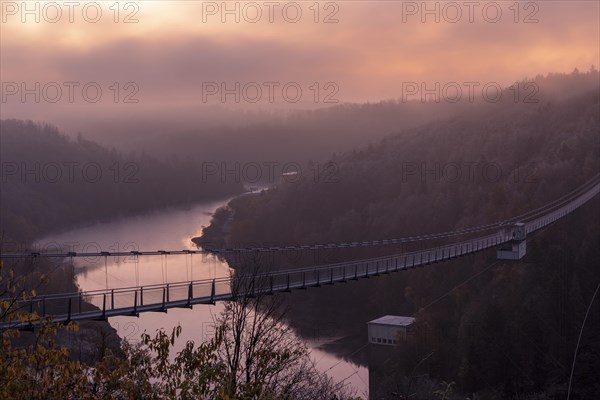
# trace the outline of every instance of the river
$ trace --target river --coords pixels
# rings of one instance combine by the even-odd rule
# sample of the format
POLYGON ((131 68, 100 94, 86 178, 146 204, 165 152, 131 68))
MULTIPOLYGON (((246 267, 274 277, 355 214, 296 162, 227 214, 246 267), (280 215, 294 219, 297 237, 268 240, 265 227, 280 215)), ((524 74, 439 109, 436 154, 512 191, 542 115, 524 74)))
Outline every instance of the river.
MULTIPOLYGON (((57 244, 80 252, 141 250, 142 251, 196 249, 190 238, 200 235, 203 226, 209 225, 211 217, 215 210, 230 200, 225 200, 200 203, 187 209, 172 209, 134 217, 130 217, 51 235, 37 241, 39 248, 52 248, 57 244)), ((74 258, 73 263, 73 272, 76 276, 76 281, 82 291, 144 285, 167 282, 179 282, 194 279, 229 277, 230 269, 228 265, 213 256, 205 255, 142 256, 138 261, 132 257, 110 257, 99 259, 74 258)), ((213 334, 213 317, 222 311, 223 303, 215 305, 197 305, 192 309, 172 309, 165 313, 143 313, 138 317, 111 317, 108 322, 117 330, 120 337, 129 341, 138 341, 142 332, 154 333, 158 329, 169 331, 179 324, 183 329, 175 350, 181 349, 187 340, 204 341, 213 334)), ((305 341, 318 370, 324 371, 337 382, 343 382, 355 389, 357 395, 368 397, 368 370, 319 349, 326 339, 305 341)))

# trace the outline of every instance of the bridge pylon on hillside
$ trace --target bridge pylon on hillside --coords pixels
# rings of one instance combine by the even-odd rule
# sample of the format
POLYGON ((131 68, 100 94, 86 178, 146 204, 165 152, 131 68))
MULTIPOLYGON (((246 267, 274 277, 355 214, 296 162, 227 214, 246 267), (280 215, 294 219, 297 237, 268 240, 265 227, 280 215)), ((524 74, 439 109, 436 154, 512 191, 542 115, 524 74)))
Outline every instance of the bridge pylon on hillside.
POLYGON ((510 240, 504 245, 497 249, 497 259, 504 260, 519 260, 525 256, 526 252, 526 225, 520 221, 511 226, 509 234, 510 240))

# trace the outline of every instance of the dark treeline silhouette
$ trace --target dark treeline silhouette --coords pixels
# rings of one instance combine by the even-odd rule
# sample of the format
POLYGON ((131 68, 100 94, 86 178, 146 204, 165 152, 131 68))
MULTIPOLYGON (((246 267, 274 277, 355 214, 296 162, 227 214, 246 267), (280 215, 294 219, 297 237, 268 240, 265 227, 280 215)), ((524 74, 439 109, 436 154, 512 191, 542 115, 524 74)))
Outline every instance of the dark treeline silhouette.
MULTIPOLYGON (((312 110, 276 111, 269 112, 231 111, 223 115, 215 108, 213 120, 204 114, 190 120, 173 116, 148 116, 134 122, 124 120, 104 121, 89 127, 98 131, 94 133, 84 130, 85 134, 102 143, 118 144, 120 148, 137 150, 141 149, 158 158, 177 158, 196 163, 203 162, 233 163, 264 162, 296 162, 302 164, 311 160, 318 161, 328 158, 333 154, 378 143, 381 139, 390 134, 471 111, 474 107, 486 103, 486 99, 494 100, 496 83, 481 82, 474 88, 471 100, 468 88, 461 82, 450 83, 460 86, 462 92, 457 102, 448 101, 442 98, 442 87, 447 83, 439 82, 438 103, 433 95, 422 95, 421 82, 414 82, 419 88, 417 94, 373 103, 345 103, 312 110), (486 96, 483 88, 486 84, 490 87, 486 96)), ((527 101, 547 99, 559 100, 567 98, 597 84, 597 72, 594 68, 594 73, 555 74, 525 78, 503 92, 502 102, 512 101, 522 105, 527 101)), ((432 90, 436 85, 430 81, 423 90, 432 90)), ((448 98, 455 94, 449 89, 448 98)))
MULTIPOLYGON (((232 111, 210 122, 204 117, 196 117, 202 120, 189 120, 185 117, 169 116, 151 116, 135 122, 127 120, 103 121, 82 130, 86 136, 105 144, 115 145, 126 150, 142 150, 155 157, 184 159, 190 162, 227 162, 231 163, 262 162, 294 162, 303 163, 310 160, 318 160, 330 157, 334 152, 378 142, 383 137, 400 129, 414 127, 426 122, 454 114, 468 107, 468 100, 454 104, 446 102, 427 103, 397 99, 371 103, 358 104, 347 103, 311 110, 255 112, 232 111)), ((215 109, 216 116, 221 114, 215 109)))
MULTIPOLYGON (((548 203, 587 181, 599 171, 600 94, 596 69, 587 73, 557 74, 535 78, 539 88, 537 103, 515 102, 508 88, 498 103, 479 103, 463 113, 383 138, 380 143, 333 156, 334 174, 319 180, 303 177, 296 182, 281 183, 276 189, 235 199, 215 217, 214 225, 205 230, 205 242, 232 247, 360 241, 440 232, 499 221, 548 203)), ((597 267, 600 256, 597 244, 600 234, 597 224, 599 203, 597 199, 569 218, 528 239, 528 255, 520 262, 495 262, 495 253, 489 252, 384 278, 366 280, 325 290, 311 290, 292 296, 298 310, 292 314, 292 322, 302 333, 315 327, 331 337, 350 334, 331 349, 347 354, 367 343, 365 322, 385 314, 417 315, 416 334, 390 356, 385 372, 378 371, 382 399, 392 392, 405 393, 409 384, 414 392, 429 379, 455 381, 459 393, 478 393, 481 399, 520 398, 542 393, 549 397, 565 395, 583 316, 600 279, 597 267), (410 375, 420 375, 421 382, 407 382, 410 375), (425 364, 418 363, 433 351, 425 364)), ((586 378, 598 370, 600 320, 596 301, 588 319, 578 354, 571 398, 588 398, 598 391, 598 383, 586 378)), ((281 256, 271 263, 279 269, 299 265, 297 257, 281 256)), ((358 257, 382 255, 381 248, 352 253, 358 257)), ((240 268, 249 260, 232 257, 232 266, 240 268)), ((340 253, 325 261, 339 261, 345 257, 340 253)), ((358 352, 352 356, 355 361, 365 362, 358 352)), ((299 264, 310 265, 310 255, 299 264)))
MULTIPOLYGON (((240 183, 204 178, 198 166, 174 160, 160 160, 144 154, 125 154, 80 137, 74 140, 62 134, 54 127, 21 120, 0 120, 0 250, 10 252, 29 251, 32 242, 45 234, 73 227, 90 225, 100 221, 149 211, 159 208, 190 204, 198 201, 221 198, 240 193, 243 189, 240 183)), ((12 270, 26 291, 35 290, 37 294, 69 293, 79 290, 70 260, 29 258, 17 260, 2 260, 5 271, 12 270)), ((101 347, 105 345, 120 352, 118 334, 107 322, 89 321, 81 323, 78 335, 69 335, 62 332, 55 338, 57 343, 69 347, 73 358, 91 362, 101 355, 101 347)), ((35 336, 22 335, 12 343, 20 348, 32 345, 35 336)), ((55 312, 49 305, 46 313, 55 312)), ((86 308, 95 307, 85 303, 86 308)))
POLYGON ((242 191, 241 183, 233 181, 223 182, 215 177, 203 176, 200 168, 196 165, 176 160, 159 160, 145 154, 125 154, 80 137, 73 140, 61 134, 52 126, 17 120, 1 120, 0 124, 1 136, 1 149, 0 158, 2 166, 1 186, 1 228, 5 240, 29 241, 45 233, 79 225, 87 225, 98 221, 142 212, 161 207, 187 204, 197 201, 225 197, 242 191))
POLYGON ((231 206, 235 211, 235 222, 231 228, 229 245, 242 246, 267 242, 307 244, 329 241, 362 241, 430 233, 494 222, 540 206, 580 185, 596 173, 599 167, 598 128, 598 91, 589 85, 563 100, 544 87, 554 87, 561 83, 568 86, 568 76, 575 82, 598 80, 598 71, 585 74, 557 75, 540 79, 539 101, 532 103, 514 102, 508 93, 501 102, 476 105, 468 112, 386 137, 377 144, 335 155, 319 169, 319 174, 308 173, 285 180, 276 188, 263 193, 233 200, 231 206))
POLYGON ((231 126, 224 124, 208 128, 156 134, 150 136, 128 135, 129 147, 143 147, 148 153, 161 157, 170 157, 174 156, 199 161, 239 163, 258 162, 294 162, 303 164, 310 160, 320 160, 330 157, 334 152, 377 142, 383 137, 401 128, 415 127, 427 121, 450 115, 465 108, 465 104, 434 103, 428 104, 413 101, 404 103, 398 100, 364 104, 345 104, 316 110, 296 111, 285 114, 266 115, 256 122, 240 126, 231 126))

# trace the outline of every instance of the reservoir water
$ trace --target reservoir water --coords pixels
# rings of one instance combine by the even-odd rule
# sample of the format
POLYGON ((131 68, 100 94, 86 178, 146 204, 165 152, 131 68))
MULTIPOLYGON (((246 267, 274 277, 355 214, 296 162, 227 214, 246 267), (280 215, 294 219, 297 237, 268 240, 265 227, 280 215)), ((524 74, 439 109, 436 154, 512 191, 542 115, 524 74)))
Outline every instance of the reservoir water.
MULTIPOLYGON (((143 251, 196 249, 190 238, 200 235, 202 227, 209 225, 212 214, 219 207, 227 203, 229 199, 201 203, 187 209, 172 209, 134 217, 130 217, 51 235, 39 240, 37 244, 41 248, 59 245, 81 252, 138 250, 143 251)), ((167 282, 180 282, 196 279, 227 277, 232 273, 227 263, 212 256, 198 254, 139 257, 110 257, 95 259, 73 258, 73 272, 76 276, 76 281, 82 291, 145 285, 167 282)), ((136 341, 145 330, 152 335, 157 329, 164 329, 168 332, 179 324, 182 328, 182 334, 174 349, 180 350, 188 339, 200 343, 213 335, 213 317, 222 311, 223 304, 215 305, 197 305, 192 309, 172 309, 165 313, 143 313, 138 317, 111 317, 108 322, 118 331, 119 336, 125 340, 136 341)), ((327 338, 306 341, 317 368, 329 374, 334 380, 351 386, 359 396, 368 397, 368 370, 319 349, 327 338)))

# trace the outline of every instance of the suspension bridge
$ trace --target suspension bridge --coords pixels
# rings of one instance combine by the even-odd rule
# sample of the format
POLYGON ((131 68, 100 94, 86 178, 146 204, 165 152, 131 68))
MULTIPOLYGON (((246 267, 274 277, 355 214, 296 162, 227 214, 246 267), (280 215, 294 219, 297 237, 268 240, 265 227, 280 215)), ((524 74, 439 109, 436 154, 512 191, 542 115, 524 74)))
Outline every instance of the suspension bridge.
MULTIPOLYGON (((16 259, 46 257, 60 258, 75 257, 123 257, 162 256, 204 253, 225 255, 252 252, 273 252, 300 251, 337 248, 341 249, 420 242, 436 239, 444 239, 452 242, 413 251, 407 251, 397 254, 352 261, 263 273, 245 274, 235 274, 231 277, 195 280, 140 286, 113 288, 83 292, 40 295, 22 299, 12 299, 15 308, 33 313, 42 318, 52 316, 54 322, 64 322, 86 320, 104 320, 110 317, 128 315, 136 316, 144 312, 164 312, 172 308, 189 308, 199 304, 213 304, 218 301, 228 301, 240 296, 253 296, 316 287, 381 275, 444 261, 494 248, 499 249, 508 244, 525 243, 526 236, 541 229, 566 216, 596 196, 600 190, 600 173, 582 186, 543 206, 512 218, 490 224, 447 232, 402 238, 361 242, 318 244, 313 245, 189 250, 170 250, 115 252, 53 252, 0 253, 1 259, 16 259), (473 236, 467 239, 450 241, 466 235, 473 236)), ((30 327, 33 322, 29 319, 0 321, 0 329, 30 327)))

